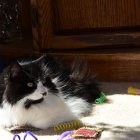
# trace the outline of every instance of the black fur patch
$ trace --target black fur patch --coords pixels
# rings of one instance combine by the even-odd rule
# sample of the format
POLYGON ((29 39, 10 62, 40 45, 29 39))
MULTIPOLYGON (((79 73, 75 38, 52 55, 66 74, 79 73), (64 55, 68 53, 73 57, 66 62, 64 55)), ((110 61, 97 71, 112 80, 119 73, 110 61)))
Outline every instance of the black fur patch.
POLYGON ((8 102, 13 105, 14 104, 21 99, 35 90, 37 86, 36 85, 36 84, 33 79, 26 74, 19 65, 18 63, 14 63, 12 64, 8 67, 5 70, 1 75, 2 78, 0 79, 3 84, 3 90, 1 90, 1 102, 2 104, 2 99, 4 99, 8 102), (28 88, 27 83, 33 83, 33 87, 29 87, 28 88))
POLYGON ((31 106, 32 105, 41 103, 44 99, 42 98, 37 100, 27 99, 24 103, 24 105, 26 109, 29 109, 31 106))

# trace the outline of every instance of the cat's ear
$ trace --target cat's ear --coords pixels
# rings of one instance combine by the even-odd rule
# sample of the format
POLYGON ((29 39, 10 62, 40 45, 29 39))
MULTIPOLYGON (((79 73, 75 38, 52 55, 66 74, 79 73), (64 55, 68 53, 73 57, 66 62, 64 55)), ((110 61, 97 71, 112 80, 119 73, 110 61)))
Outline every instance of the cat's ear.
POLYGON ((19 74, 21 70, 21 67, 17 61, 15 62, 13 62, 10 66, 10 72, 9 70, 10 74, 10 78, 13 78, 11 79, 18 77, 19 74))
POLYGON ((41 65, 40 64, 40 63, 44 63, 46 59, 46 55, 44 55, 42 56, 37 59, 31 62, 34 63, 41 65))

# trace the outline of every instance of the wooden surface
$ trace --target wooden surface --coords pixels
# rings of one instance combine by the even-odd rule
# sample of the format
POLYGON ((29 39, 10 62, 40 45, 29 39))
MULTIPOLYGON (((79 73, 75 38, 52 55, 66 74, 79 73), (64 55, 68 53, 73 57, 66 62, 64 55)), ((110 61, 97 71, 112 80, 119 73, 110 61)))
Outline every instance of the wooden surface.
POLYGON ((54 54, 55 56, 59 56, 60 58, 65 60, 67 65, 69 65, 74 58, 81 58, 87 60, 88 63, 92 73, 96 75, 97 75, 97 79, 100 81, 111 81, 109 82, 116 81, 118 82, 123 81, 140 81, 140 50, 136 52, 138 53, 132 51, 128 52, 125 51, 120 53, 119 51, 117 52, 115 51, 114 53, 110 52, 105 52, 105 51, 98 53, 97 52, 83 53, 77 52, 79 53, 63 54, 54 54))
POLYGON ((33 39, 34 44, 34 48, 39 51, 40 50, 45 47, 46 48, 48 48, 52 45, 50 44, 53 36, 53 15, 52 2, 54 1, 48 0, 31 0, 31 5, 35 7, 36 8, 38 13, 37 12, 38 16, 38 26, 34 27, 33 25, 32 27, 33 39))
POLYGON ((119 33, 103 33, 83 35, 79 35, 63 36, 55 36, 52 42, 51 50, 80 50, 91 50, 97 48, 95 49, 107 48, 124 48, 128 47, 128 46, 133 48, 135 46, 140 46, 140 32, 123 32, 119 33))
POLYGON ((92 48, 96 48, 106 46, 123 46, 139 45, 140 39, 139 33, 140 31, 140 0, 31 0, 31 4, 37 8, 38 14, 38 19, 39 23, 37 27, 32 26, 33 36, 34 48, 39 51, 41 51, 53 49, 53 50, 58 49, 69 49, 92 48), (130 36, 129 32, 133 32, 130 36), (136 30, 138 32, 135 34, 136 30))
POLYGON ((61 32, 63 30, 76 30, 97 28, 116 27, 129 27, 133 26, 140 25, 140 0, 55 0, 54 2, 55 28, 57 32, 61 32))
MULTIPOLYGON (((131 49, 115 49, 111 50, 104 49, 106 50, 87 51, 85 52, 81 51, 75 52, 77 51, 63 51, 55 53, 50 53, 54 56, 58 58, 56 59, 61 59, 65 61, 68 66, 70 65, 73 60, 78 59, 82 59, 86 61, 88 63, 92 73, 97 75, 97 79, 100 81, 115 81, 119 82, 124 81, 122 82, 129 81, 140 81, 140 48, 138 47, 139 48, 131 49)), ((4 51, 3 52, 1 55, 1 56, 7 64, 12 60, 19 57, 26 56, 40 56, 44 53, 40 53, 35 51, 30 50, 24 50, 23 52, 23 47, 21 47, 15 54, 15 51, 10 49, 8 53, 4 51)), ((1 53, 1 49, 0 51, 1 53)))
POLYGON ((30 1, 28 0, 20 0, 18 1, 19 5, 19 14, 20 18, 19 16, 20 21, 19 22, 21 29, 21 37, 25 38, 30 37, 32 33, 31 32, 31 14, 30 1))
MULTIPOLYGON (((34 51, 33 47, 33 43, 31 38, 27 38, 29 39, 19 40, 15 42, 13 42, 9 44, 0 44, 0 57, 2 57, 5 63, 8 64, 12 61, 15 60, 16 60, 16 58, 22 57, 26 57, 26 56, 28 57, 36 55, 38 55, 38 52, 34 51)), ((39 55, 41 55, 40 53, 39 55)))

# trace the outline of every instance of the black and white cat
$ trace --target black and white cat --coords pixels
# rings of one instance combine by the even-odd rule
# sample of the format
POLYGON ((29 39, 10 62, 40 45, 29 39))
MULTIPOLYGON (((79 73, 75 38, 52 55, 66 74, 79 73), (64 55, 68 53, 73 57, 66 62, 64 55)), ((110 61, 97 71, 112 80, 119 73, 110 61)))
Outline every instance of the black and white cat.
POLYGON ((95 99, 99 97, 100 89, 99 89, 94 77, 88 74, 85 68, 85 64, 77 64, 73 65, 72 70, 67 68, 59 62, 52 57, 48 56, 43 56, 33 61, 23 62, 16 62, 11 64, 11 65, 4 69, 3 73, 0 74, 0 126, 7 127, 18 125, 30 125, 39 128, 45 129, 61 122, 69 121, 74 120, 80 116, 91 111, 92 104, 95 100, 95 99))

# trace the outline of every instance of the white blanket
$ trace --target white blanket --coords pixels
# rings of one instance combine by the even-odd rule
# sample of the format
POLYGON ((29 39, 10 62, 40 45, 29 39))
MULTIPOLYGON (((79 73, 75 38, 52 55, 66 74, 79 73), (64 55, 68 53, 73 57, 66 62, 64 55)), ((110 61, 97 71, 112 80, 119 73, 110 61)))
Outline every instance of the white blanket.
MULTIPOLYGON (((82 118, 80 119, 86 124, 87 124, 100 127, 104 129, 104 130, 101 134, 100 140, 136 140, 140 139, 140 96, 116 94, 117 95, 111 95, 107 96, 109 102, 98 105, 93 105, 93 108, 92 113, 90 116, 82 118)), ((13 135, 2 129, 1 128, 0 135, 0 140, 12 140, 13 136, 13 135)), ((45 135, 47 136, 37 136, 38 138, 38 140, 58 140, 56 139, 60 136, 51 136, 45 135)), ((24 133, 19 134, 22 138, 21 140, 23 140, 23 138, 24 133)), ((31 137, 28 137, 27 140, 32 140, 31 137)))

